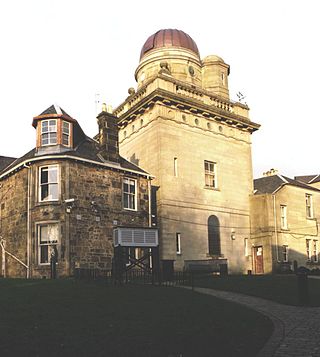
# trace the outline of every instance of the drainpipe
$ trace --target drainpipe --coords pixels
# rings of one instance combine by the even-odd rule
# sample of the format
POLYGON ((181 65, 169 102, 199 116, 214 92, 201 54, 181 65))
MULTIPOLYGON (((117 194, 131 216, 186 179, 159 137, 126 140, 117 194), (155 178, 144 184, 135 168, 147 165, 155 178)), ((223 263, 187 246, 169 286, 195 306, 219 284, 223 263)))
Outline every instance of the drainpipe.
POLYGON ((280 262, 279 259, 278 238, 277 223, 276 206, 276 199, 275 194, 272 194, 273 200, 273 207, 274 229, 276 245, 276 256, 278 264, 280 262))
POLYGON ((30 225, 30 221, 31 223, 30 216, 30 206, 31 188, 31 184, 30 186, 31 180, 31 166, 24 163, 24 167, 28 169, 27 188, 27 262, 26 266, 27 272, 27 279, 31 278, 30 277, 30 255, 31 249, 30 245, 31 241, 30 232, 31 234, 30 225))
POLYGON ((6 278, 6 265, 5 248, 5 241, 0 235, 0 243, 2 250, 2 266, 1 268, 3 277, 6 278))
POLYGON ((149 227, 153 226, 152 225, 152 220, 151 203, 151 180, 149 177, 148 182, 148 194, 149 200, 148 204, 149 214, 149 227))

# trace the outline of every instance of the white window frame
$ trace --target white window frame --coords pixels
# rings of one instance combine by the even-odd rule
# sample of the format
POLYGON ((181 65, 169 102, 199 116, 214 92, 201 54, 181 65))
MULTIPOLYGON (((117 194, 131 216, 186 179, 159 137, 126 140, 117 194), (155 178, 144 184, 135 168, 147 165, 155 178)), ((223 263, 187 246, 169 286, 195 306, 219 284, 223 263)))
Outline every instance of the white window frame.
POLYGON ((216 189, 218 187, 217 176, 217 163, 212 161, 204 160, 205 181, 205 187, 208 188, 216 189))
POLYGON ((57 137, 57 120, 55 119, 47 119, 49 120, 45 120, 41 121, 41 146, 43 146, 56 145, 57 143, 58 138, 57 137), (44 144, 43 141, 43 136, 46 135, 48 136, 48 143, 44 144), (54 129, 56 130, 50 130, 50 123, 54 122, 55 124, 54 129), (44 129, 44 123, 47 123, 47 129, 45 132, 44 129), (52 138, 55 136, 55 140, 52 138), (53 134, 54 134, 56 135, 52 135, 53 134))
POLYGON ((177 255, 181 255, 182 251, 181 250, 181 233, 177 232, 176 235, 176 253, 177 255))
POLYGON ((313 262, 317 263, 319 259, 318 258, 318 242, 317 240, 313 240, 313 245, 312 249, 313 248, 312 252, 313 262))
POLYGON ((289 249, 288 244, 287 246, 286 244, 282 246, 282 252, 283 258, 283 262, 288 262, 289 260, 289 249))
POLYGON ((56 246, 58 251, 59 251, 60 239, 61 241, 60 234, 60 222, 58 221, 51 221, 49 222, 40 222, 36 224, 37 237, 38 253, 38 264, 42 266, 45 266, 50 265, 50 255, 51 251, 50 248, 54 245, 56 246), (55 240, 50 240, 42 242, 41 241, 41 230, 43 227, 47 227, 50 226, 56 226, 57 230, 57 239, 55 240), (43 262, 42 261, 42 249, 43 247, 47 247, 47 261, 43 262))
POLYGON ((313 218, 313 204, 312 195, 310 194, 305 194, 306 204, 306 217, 309 218, 313 218))
POLYGON ((280 205, 280 217, 281 229, 285 229, 286 230, 288 229, 287 214, 287 206, 285 205, 280 205))
POLYGON ((71 125, 70 123, 66 121, 62 121, 62 134, 61 141, 62 145, 67 146, 69 147, 70 145, 70 135, 71 125), (67 142, 68 140, 67 145, 65 142, 64 144, 64 139, 65 135, 67 138, 67 142), (67 124, 68 126, 68 128, 66 132, 64 126, 66 124, 67 124))
POLYGON ((123 178, 122 187, 123 207, 126 210, 137 211, 137 180, 132 178, 126 177, 123 178), (132 186, 134 186, 134 193, 129 192, 125 192, 125 183, 127 183, 126 180, 132 183, 133 181, 134 185, 129 184, 132 186), (133 201, 129 199, 129 197, 133 197, 133 201), (134 207, 130 207, 132 202, 134 207), (126 207, 126 203, 128 203, 128 207, 126 207), (125 198, 128 197, 128 199, 125 198))
POLYGON ((38 200, 39 202, 58 201, 60 196, 60 187, 59 170, 59 166, 57 165, 47 165, 43 166, 39 166, 38 184, 38 200), (44 186, 45 186, 48 185, 48 196, 50 191, 50 186, 56 185, 57 187, 57 197, 55 198, 49 198, 49 195, 47 199, 42 199, 42 191, 44 186), (49 179, 49 171, 55 169, 56 169, 57 181, 58 182, 50 182, 49 179), (48 171, 48 182, 43 182, 45 183, 41 183, 42 173, 46 168, 48 171))

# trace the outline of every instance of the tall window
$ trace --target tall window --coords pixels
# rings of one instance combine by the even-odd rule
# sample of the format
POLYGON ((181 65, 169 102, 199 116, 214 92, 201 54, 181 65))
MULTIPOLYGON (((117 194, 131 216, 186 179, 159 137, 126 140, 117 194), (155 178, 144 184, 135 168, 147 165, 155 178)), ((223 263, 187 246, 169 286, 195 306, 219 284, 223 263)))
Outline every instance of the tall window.
POLYGON ((289 250, 288 245, 284 245, 282 246, 283 262, 288 262, 288 256, 289 250))
POLYGON ((181 254, 181 235, 180 233, 176 233, 176 252, 177 254, 181 254))
POLYGON ((244 238, 244 253, 246 257, 249 256, 249 247, 248 238, 244 238))
POLYGON ((45 120, 41 122, 41 145, 45 146, 46 145, 53 145, 57 144, 57 120, 53 119, 49 120, 45 120))
POLYGON ((40 167, 39 174, 39 201, 52 201, 57 200, 59 199, 59 195, 58 172, 58 166, 56 165, 49 165, 51 166, 40 167))
POLYGON ((177 177, 178 175, 178 160, 175 156, 174 161, 174 176, 177 177))
POLYGON ((317 240, 313 240, 313 260, 314 262, 318 262, 318 242, 317 240))
POLYGON ((307 260, 310 261, 311 259, 311 252, 310 241, 311 241, 310 239, 306 239, 306 250, 307 260))
POLYGON ((219 219, 215 216, 213 215, 208 218, 208 236, 209 254, 212 255, 220 256, 221 255, 220 236, 220 228, 219 219))
POLYGON ((62 124, 62 144, 68 146, 70 145, 70 123, 63 121, 62 124))
POLYGON ((50 264, 50 257, 53 250, 56 249, 57 251, 57 246, 59 243, 59 223, 52 223, 50 224, 44 224, 38 225, 38 258, 39 264, 50 264))
POLYGON ((125 209, 132 210, 136 210, 136 198, 137 200, 136 193, 136 180, 128 178, 124 178, 123 181, 123 206, 125 209))
POLYGON ((285 205, 280 205, 281 224, 281 229, 286 229, 288 228, 287 221, 287 206, 285 205))
POLYGON ((312 196, 311 194, 307 194, 305 195, 306 201, 306 217, 309 218, 313 218, 313 211, 312 196))
POLYGON ((208 161, 204 161, 205 177, 205 187, 212 188, 217 188, 217 177, 216 173, 217 167, 216 169, 217 164, 214 162, 208 161))

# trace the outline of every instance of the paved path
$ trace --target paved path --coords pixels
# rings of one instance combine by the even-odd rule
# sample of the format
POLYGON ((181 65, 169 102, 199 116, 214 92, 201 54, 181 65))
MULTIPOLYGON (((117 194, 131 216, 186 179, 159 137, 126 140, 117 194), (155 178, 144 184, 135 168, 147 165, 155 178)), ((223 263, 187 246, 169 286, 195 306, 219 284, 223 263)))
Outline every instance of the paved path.
POLYGON ((194 291, 210 295, 233 302, 245 305, 269 317, 273 322, 275 328, 273 333, 269 340, 257 356, 259 357, 286 357, 290 356, 299 357, 311 357, 320 356, 320 307, 300 307, 284 305, 271 301, 242 294, 195 287, 194 291))

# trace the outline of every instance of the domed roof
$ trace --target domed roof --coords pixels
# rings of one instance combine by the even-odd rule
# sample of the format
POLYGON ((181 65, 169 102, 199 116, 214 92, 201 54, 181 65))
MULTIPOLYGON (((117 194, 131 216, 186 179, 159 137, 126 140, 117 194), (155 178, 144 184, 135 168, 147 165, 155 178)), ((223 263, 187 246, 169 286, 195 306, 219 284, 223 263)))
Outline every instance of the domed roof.
POLYGON ((144 55, 151 50, 159 48, 175 47, 179 47, 187 49, 193 51, 199 58, 200 56, 199 51, 195 42, 189 35, 184 32, 180 30, 174 29, 163 29, 158 31, 149 37, 146 41, 142 48, 140 56, 140 61, 144 55))
POLYGON ((216 55, 208 55, 210 56, 206 56, 203 60, 202 62, 204 63, 209 62, 220 62, 225 63, 223 59, 220 57, 216 55))

